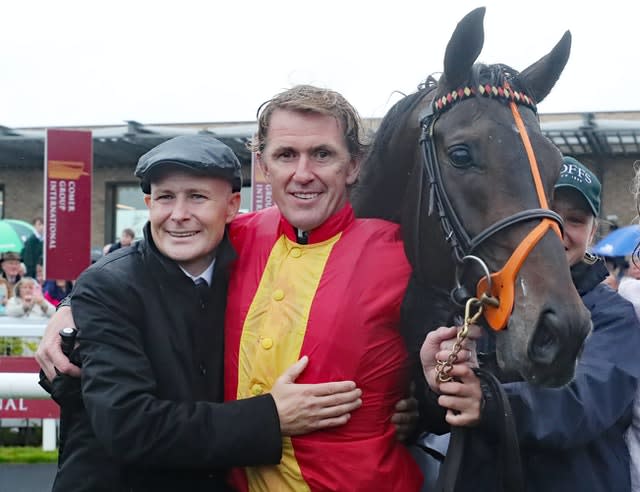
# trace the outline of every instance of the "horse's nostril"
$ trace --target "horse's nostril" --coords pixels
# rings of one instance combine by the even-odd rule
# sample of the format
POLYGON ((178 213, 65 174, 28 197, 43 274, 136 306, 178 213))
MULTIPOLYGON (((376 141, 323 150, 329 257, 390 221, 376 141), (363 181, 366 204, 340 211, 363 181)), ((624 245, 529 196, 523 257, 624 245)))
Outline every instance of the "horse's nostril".
POLYGON ((557 320, 553 313, 549 312, 545 312, 541 316, 534 334, 530 342, 528 349, 530 359, 535 363, 547 365, 552 364, 558 356, 560 351, 560 340, 558 336, 557 320))
POLYGON ((551 334, 548 330, 540 330, 540 335, 536 337, 535 342, 536 348, 543 350, 547 350, 556 343, 556 337, 551 334))

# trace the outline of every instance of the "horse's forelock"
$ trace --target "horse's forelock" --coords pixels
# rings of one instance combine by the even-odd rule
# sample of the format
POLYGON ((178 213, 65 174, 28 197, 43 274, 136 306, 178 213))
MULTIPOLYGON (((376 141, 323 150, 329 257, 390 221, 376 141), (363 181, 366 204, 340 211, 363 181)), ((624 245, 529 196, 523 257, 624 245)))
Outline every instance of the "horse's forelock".
MULTIPOLYGON (((507 81, 510 85, 517 84, 516 78, 519 72, 507 65, 503 64, 496 64, 488 65, 480 63, 476 63, 472 68, 470 76, 470 83, 474 86, 484 85, 488 84, 492 86, 502 86, 507 81)), ((515 89, 521 89, 518 87, 512 87, 515 89)))
MULTIPOLYGON (((519 72, 506 64, 493 64, 489 65, 481 63, 477 63, 472 66, 467 81, 462 85, 476 88, 482 85, 483 86, 487 85, 499 87, 508 83, 513 90, 529 94, 529 92, 518 77, 519 72)), ((441 96, 454 90, 460 89, 462 87, 448 87, 445 79, 444 84, 440 84, 437 96, 441 96)), ((481 95, 476 94, 478 98, 481 95)))

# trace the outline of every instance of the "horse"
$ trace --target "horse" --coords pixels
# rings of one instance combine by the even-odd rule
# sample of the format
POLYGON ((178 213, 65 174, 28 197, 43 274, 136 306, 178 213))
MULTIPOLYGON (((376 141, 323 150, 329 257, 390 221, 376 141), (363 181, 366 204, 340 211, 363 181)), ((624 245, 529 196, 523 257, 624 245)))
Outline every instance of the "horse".
MULTIPOLYGON (((484 7, 467 14, 458 24, 445 50, 444 71, 437 81, 431 76, 416 91, 397 102, 384 117, 362 166, 360 177, 350 197, 357 216, 382 218, 400 223, 406 254, 414 272, 405 300, 411 296, 412 285, 424 286, 427 292, 450 292, 458 304, 470 298, 483 309, 482 323, 493 329, 498 369, 505 379, 529 381, 534 384, 553 387, 565 384, 573 377, 576 359, 591 328, 590 316, 573 286, 561 236, 562 219, 547 207, 562 164, 560 152, 541 132, 536 105, 548 95, 564 68, 570 53, 571 37, 568 31, 549 53, 520 73, 504 64, 487 65, 476 62, 484 42, 484 7)), ((428 312, 436 307, 413 294, 413 302, 428 312)), ((418 351, 425 331, 414 338, 418 351)), ((413 317, 414 326, 424 322, 413 317)))

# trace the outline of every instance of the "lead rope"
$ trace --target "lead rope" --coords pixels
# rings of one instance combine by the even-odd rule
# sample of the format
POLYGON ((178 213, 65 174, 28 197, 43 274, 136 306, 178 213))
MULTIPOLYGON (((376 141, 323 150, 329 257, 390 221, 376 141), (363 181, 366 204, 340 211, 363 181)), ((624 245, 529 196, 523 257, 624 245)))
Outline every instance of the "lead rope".
POLYGON ((472 297, 467 300, 465 307, 464 323, 461 329, 457 334, 456 341, 447 359, 443 361, 436 359, 436 377, 439 383, 449 382, 453 379, 450 375, 453 365, 457 362, 458 356, 464 342, 468 335, 470 325, 475 324, 483 312, 483 308, 484 304, 490 304, 493 300, 484 294, 480 299, 472 297), (476 309, 475 313, 472 314, 472 309, 476 309))

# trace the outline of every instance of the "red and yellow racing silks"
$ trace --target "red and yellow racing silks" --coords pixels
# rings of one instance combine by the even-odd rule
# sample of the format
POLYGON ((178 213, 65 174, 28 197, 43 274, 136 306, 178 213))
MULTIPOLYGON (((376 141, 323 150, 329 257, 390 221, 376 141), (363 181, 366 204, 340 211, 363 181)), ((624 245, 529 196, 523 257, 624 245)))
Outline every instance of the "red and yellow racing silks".
POLYGON ((418 491, 422 483, 421 473, 407 450, 395 437, 395 428, 390 422, 395 404, 407 394, 408 366, 406 351, 398 329, 400 307, 410 272, 397 225, 377 219, 355 219, 351 207, 347 205, 309 235, 308 244, 297 244, 294 230, 275 208, 241 216, 231 224, 230 238, 239 255, 230 281, 225 330, 225 400, 246 398, 268 392, 280 374, 304 355, 309 356, 309 365, 297 381, 302 384, 353 379, 363 392, 363 403, 345 426, 283 440, 283 456, 280 465, 243 468, 234 471, 233 481, 238 490, 254 492, 295 491, 418 491))

